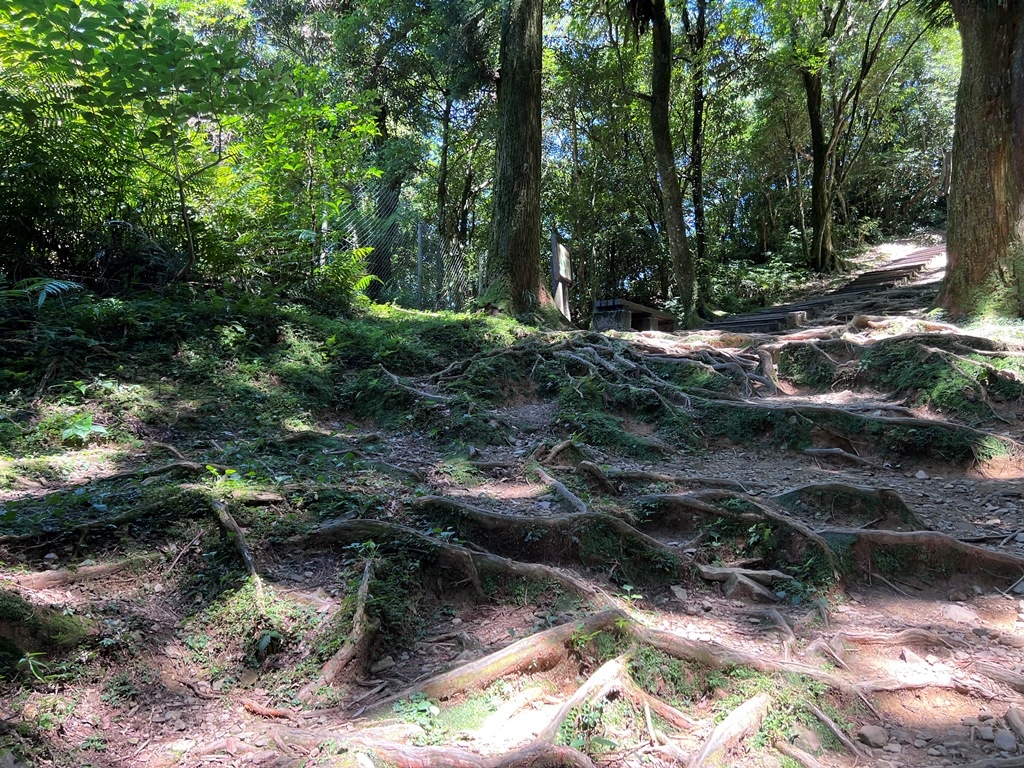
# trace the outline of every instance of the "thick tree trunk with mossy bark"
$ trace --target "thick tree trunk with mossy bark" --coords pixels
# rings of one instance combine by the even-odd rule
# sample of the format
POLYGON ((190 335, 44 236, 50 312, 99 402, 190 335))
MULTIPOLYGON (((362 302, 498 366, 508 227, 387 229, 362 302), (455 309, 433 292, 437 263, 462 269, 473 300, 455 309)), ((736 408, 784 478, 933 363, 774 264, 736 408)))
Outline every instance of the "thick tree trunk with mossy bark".
POLYGON ((955 0, 952 5, 961 33, 964 61, 957 98, 947 245, 948 261, 947 276, 939 296, 939 305, 955 315, 990 314, 1019 317, 1024 311, 1024 8, 1017 2, 1008 4, 980 3, 975 0, 955 0))
POLYGON ((811 262, 813 267, 821 272, 834 271, 837 266, 832 239, 832 215, 834 196, 833 182, 829 177, 829 166, 830 154, 824 126, 822 107, 822 83, 820 73, 804 70, 802 76, 806 97, 811 137, 812 169, 812 221, 811 262))
POLYGON ((492 285, 504 281, 512 312, 530 311, 538 304, 540 287, 540 217, 542 0, 508 0, 503 14, 500 54, 500 78, 498 88, 498 123, 489 273, 492 285))
POLYGON ((681 305, 684 323, 688 328, 695 323, 695 271, 687 240, 683 208, 683 196, 677 173, 669 116, 672 61, 672 35, 665 0, 653 0, 650 9, 650 21, 652 33, 652 63, 650 109, 650 121, 658 174, 660 183, 665 222, 676 287, 681 305))

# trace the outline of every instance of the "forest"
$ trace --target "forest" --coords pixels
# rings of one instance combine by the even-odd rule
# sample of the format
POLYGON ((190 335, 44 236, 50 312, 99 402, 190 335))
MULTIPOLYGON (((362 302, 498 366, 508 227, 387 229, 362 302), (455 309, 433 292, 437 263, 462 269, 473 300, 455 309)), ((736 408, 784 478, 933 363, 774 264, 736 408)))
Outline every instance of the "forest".
POLYGON ((1024 9, 1015 0, 593 0, 12 0, 0 15, 0 768, 206 765, 359 768, 854 768, 1024 767, 1024 173, 1024 9))

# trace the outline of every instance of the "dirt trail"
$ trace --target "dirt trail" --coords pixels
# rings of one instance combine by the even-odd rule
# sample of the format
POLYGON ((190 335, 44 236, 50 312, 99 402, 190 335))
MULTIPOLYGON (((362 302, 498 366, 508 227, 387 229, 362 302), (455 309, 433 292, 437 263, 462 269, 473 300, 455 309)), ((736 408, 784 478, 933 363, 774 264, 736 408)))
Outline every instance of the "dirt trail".
MULTIPOLYGON (((306 438, 244 447, 264 461, 310 466, 309 474, 257 493, 221 482, 221 508, 181 496, 179 517, 158 539, 144 519, 84 529, 53 544, 19 533, 4 540, 0 580, 41 610, 48 605, 88 621, 84 630, 110 647, 47 662, 70 670, 57 684, 11 684, 0 718, 43 726, 47 747, 19 736, 44 761, 97 765, 572 766, 1024 766, 1024 582, 1024 484, 1020 403, 984 360, 1013 360, 1020 347, 989 348, 926 314, 942 264, 933 253, 909 281, 867 294, 840 295, 804 326, 777 335, 719 330, 682 334, 575 335, 522 349, 533 370, 558 360, 581 395, 599 382, 625 443, 610 444, 574 427, 566 404, 532 395, 484 414, 505 442, 471 444, 457 457, 415 433, 339 432, 330 415, 306 438), (953 413, 934 382, 892 390, 865 374, 895 336, 941 377, 974 364, 975 384, 957 383, 967 410, 953 413), (235 594, 195 576, 202 561, 237 560, 239 551, 249 554, 256 576, 235 594), (90 568, 126 551, 115 530, 159 548, 157 558, 91 576, 90 568), (690 443, 646 419, 638 405, 679 419, 703 441, 690 443), (349 647, 341 673, 303 700, 300 691, 349 647), (680 385, 672 376, 681 369, 700 374, 680 385), (366 608, 366 633, 353 618, 366 608), (66 575, 49 585, 40 574, 66 575)), ((449 409, 456 384, 472 382, 472 364, 447 373, 394 384, 449 409)), ((165 476, 155 470, 146 478, 120 477, 114 490, 140 497, 165 476)), ((0 766, 26 764, 0 748, 0 766)))

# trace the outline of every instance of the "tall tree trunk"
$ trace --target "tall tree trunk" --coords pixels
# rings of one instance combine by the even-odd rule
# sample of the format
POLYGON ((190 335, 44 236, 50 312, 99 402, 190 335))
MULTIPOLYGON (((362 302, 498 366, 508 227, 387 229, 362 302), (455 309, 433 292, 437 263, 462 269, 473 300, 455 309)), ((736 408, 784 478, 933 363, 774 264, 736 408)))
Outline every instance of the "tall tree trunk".
POLYGON ((683 323, 689 327, 695 323, 694 308, 695 271, 686 236, 682 192, 677 174, 669 117, 669 106, 672 64, 672 35, 665 0, 653 0, 651 13, 652 55, 650 122, 663 205, 666 228, 675 281, 683 313, 683 323))
POLYGON ((492 280, 507 281, 511 309, 515 312, 529 311, 537 305, 540 293, 540 201, 541 153, 542 0, 507 0, 503 15, 499 58, 500 74, 498 89, 498 121, 489 273, 492 280))
POLYGON ((451 249, 452 241, 447 223, 448 173, 450 146, 451 117, 453 100, 449 93, 444 93, 445 102, 441 120, 441 141, 437 188, 437 205, 436 218, 438 251, 435 265, 436 279, 436 287, 435 306, 441 307, 444 289, 444 255, 451 249))
POLYGON ((988 313, 1012 316, 1024 315, 1024 10, 1018 1, 1003 4, 981 3, 976 0, 953 0, 953 8, 962 37, 963 65, 957 97, 953 150, 951 192, 948 202, 947 275, 939 296, 939 305, 957 315, 988 313))
POLYGON ((697 300, 703 307, 711 293, 711 265, 708 261, 707 246, 707 237, 703 177, 703 160, 705 140, 704 130, 707 72, 707 61, 704 50, 707 39, 707 27, 706 20, 707 0, 696 0, 696 17, 691 27, 689 16, 684 3, 684 26, 686 30, 692 56, 692 115, 690 164, 691 192, 694 219, 695 261, 697 277, 697 300))
POLYGON ((812 168, 811 191, 811 220, 812 234, 810 254, 812 266, 819 271, 832 271, 835 267, 835 255, 832 240, 832 182, 828 173, 828 140, 825 134, 822 107, 822 83, 820 74, 804 69, 801 73, 806 97, 811 139, 812 168))

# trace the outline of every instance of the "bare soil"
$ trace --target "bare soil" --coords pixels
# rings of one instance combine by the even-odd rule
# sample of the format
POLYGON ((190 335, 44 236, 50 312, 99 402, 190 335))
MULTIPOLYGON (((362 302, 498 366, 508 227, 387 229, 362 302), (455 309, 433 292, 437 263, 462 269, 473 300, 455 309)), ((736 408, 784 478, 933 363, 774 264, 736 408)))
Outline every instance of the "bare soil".
MULTIPOLYGON (((137 766, 372 765, 432 766, 553 765, 666 766, 695 761, 728 714, 766 697, 766 709, 702 765, 795 766, 805 758, 783 755, 786 744, 810 754, 806 766, 1022 766, 1024 738, 1011 713, 1024 704, 1024 589, 1024 484, 1019 457, 953 463, 932 455, 891 456, 870 441, 837 440, 842 453, 804 453, 752 435, 749 442, 717 437, 705 449, 674 445, 638 457, 588 443, 587 434, 566 434, 555 402, 529 400, 495 409, 494 419, 513 428, 506 445, 472 447, 468 457, 454 458, 428 439, 409 433, 381 433, 369 423, 343 433, 339 414, 326 414, 317 429, 360 454, 346 464, 345 449, 310 440, 294 460, 327 462, 335 468, 316 480, 284 481, 263 499, 239 496, 230 506, 255 563, 259 591, 236 592, 198 577, 204 563, 234 558, 239 538, 217 534, 217 520, 185 513, 157 536, 140 520, 53 537, 0 539, 0 585, 37 607, 85 619, 91 639, 22 661, 23 674, 0 683, 0 766, 49 765, 137 766), (714 562, 765 571, 773 564, 743 558, 727 539, 681 517, 643 519, 644 499, 656 493, 701 498, 718 480, 739 482, 751 501, 778 510, 777 496, 807 486, 829 484, 895 491, 921 526, 980 548, 947 558, 933 545, 907 540, 928 557, 881 572, 860 562, 834 586, 794 593, 772 603, 699 577, 693 566, 714 562), (571 519, 579 508, 536 472, 537 462, 592 512, 622 518, 688 567, 677 574, 635 586, 623 582, 629 559, 578 557, 573 545, 534 559, 530 535, 492 534, 494 555, 555 568, 589 586, 590 594, 509 578, 496 592, 474 588, 483 566, 460 568, 468 553, 486 554, 457 514, 431 526, 418 504, 433 495, 460 502, 499 518, 571 519), (362 564, 375 559, 377 568, 398 568, 379 537, 354 549, 295 526, 332 488, 358 494, 358 504, 317 514, 322 521, 371 519, 417 532, 449 554, 404 583, 392 572, 374 574, 407 591, 403 620, 416 629, 395 637, 375 635, 327 689, 302 702, 297 694, 324 663, 333 620, 347 638, 362 564), (665 667, 660 690, 650 690, 693 722, 686 729, 650 713, 650 702, 607 685, 566 713, 563 704, 621 653, 633 655, 655 635, 688 645, 673 655, 726 678, 715 690, 669 691, 665 667), (601 651, 598 634, 578 630, 551 644, 551 661, 519 664, 491 673, 523 639, 582 623, 603 609, 619 612, 605 632, 619 644, 601 651), (96 579, 76 580, 73 574, 141 551, 157 555, 96 579), (775 664, 767 688, 747 685, 734 658, 775 664), (843 746, 799 699, 802 694, 827 712, 851 744, 843 746), (580 465, 588 461, 608 471, 614 495, 593 482, 580 465), (616 480, 611 470, 676 476, 674 480, 616 480), (861 726, 881 726, 884 744, 857 735, 861 726), (69 574, 63 583, 40 586, 39 573, 69 574), (468 682, 453 683, 445 672, 469 668, 468 682), (416 690, 440 691, 420 702, 416 690), (547 458, 566 439, 573 445, 547 458), (1006 555, 990 562, 980 552, 1006 555)), ((771 343, 784 346, 808 331, 842 325, 858 314, 899 317, 899 327, 860 328, 860 343, 898 333, 926 316, 943 265, 938 261, 916 281, 871 298, 872 307, 842 306, 771 343)), ((82 451, 74 471, 57 482, 34 478, 3 494, 7 502, 98 484, 117 471, 158 465, 158 446, 145 444, 130 457, 82 451)), ((819 391, 784 380, 757 401, 768 406, 820 405, 841 410, 868 403, 905 408, 917 419, 947 419, 941 412, 865 388, 819 391)), ((848 496, 837 496, 832 504, 785 508, 784 515, 813 533, 908 528, 865 517, 848 496)), ((644 333, 626 339, 642 354, 681 354, 703 344, 741 355, 747 349, 702 335, 644 333)), ((1020 402, 1008 402, 985 430, 1024 443, 1020 402)), ((664 442, 646 421, 629 418, 622 427, 642 438, 664 442)), ((754 536, 758 520, 743 517, 741 536, 754 536)), ((419 539, 409 539, 410 552, 431 549, 419 539)))

